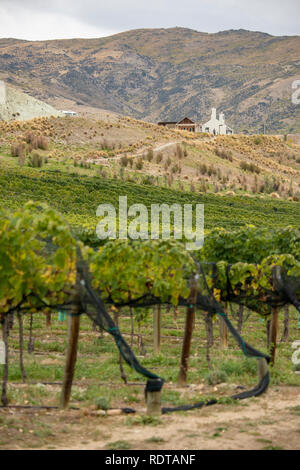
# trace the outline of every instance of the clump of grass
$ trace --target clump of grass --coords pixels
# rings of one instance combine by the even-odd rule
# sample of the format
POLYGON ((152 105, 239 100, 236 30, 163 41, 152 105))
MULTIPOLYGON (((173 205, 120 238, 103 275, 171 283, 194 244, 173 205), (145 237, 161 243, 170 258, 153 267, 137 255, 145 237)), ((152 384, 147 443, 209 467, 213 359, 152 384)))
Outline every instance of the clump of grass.
POLYGON ((176 149, 176 154, 178 159, 182 159, 183 157, 183 152, 182 148, 180 144, 177 144, 176 149))
POLYGON ((217 169, 213 166, 215 165, 210 165, 207 170, 207 172, 208 176, 217 175, 217 169))
POLYGON ((172 161, 173 160, 169 157, 168 157, 166 162, 166 166, 167 168, 171 165, 172 161))
POLYGON ((160 152, 159 152, 156 157, 156 163, 159 164, 162 162, 163 158, 163 154, 160 152))
POLYGON ((43 135, 37 135, 35 134, 31 131, 30 131, 26 133, 25 139, 28 145, 29 145, 30 151, 39 149, 44 150, 48 150, 49 146, 49 143, 47 137, 43 135))
POLYGON ((205 163, 201 163, 199 166, 199 170, 200 174, 201 174, 203 175, 207 173, 207 165, 205 163))
POLYGON ((122 156, 120 162, 122 167, 127 167, 129 162, 128 159, 127 155, 125 154, 126 155, 122 156))
POLYGON ((220 158, 225 159, 231 162, 233 161, 232 151, 229 151, 225 149, 216 149, 215 154, 220 157, 220 158))
POLYGON ((48 150, 49 146, 48 139, 44 136, 38 136, 37 139, 37 144, 39 149, 44 150, 48 150))
POLYGON ((119 440, 114 442, 108 443, 106 447, 110 450, 127 450, 131 449, 131 444, 127 441, 123 440, 119 440))
POLYGON ((141 416, 131 417, 127 418, 126 423, 126 424, 130 426, 139 425, 143 425, 156 426, 162 423, 162 421, 160 417, 151 416, 145 415, 139 415, 141 416))
POLYGON ((142 159, 139 159, 136 163, 136 169, 138 170, 142 170, 143 166, 143 162, 142 159))
POLYGON ((300 407, 298 404, 297 406, 290 408, 291 413, 297 415, 299 415, 300 417, 300 407))
POLYGON ((270 445, 265 447, 261 450, 272 450, 270 451, 279 450, 284 450, 284 448, 279 446, 276 446, 270 445))
POLYGON ((149 149, 146 156, 148 162, 151 162, 153 159, 154 153, 153 155, 153 150, 151 149, 149 149))
POLYGON ((245 375, 255 377, 257 373, 257 367, 255 361, 250 361, 246 359, 245 359, 241 361, 229 360, 223 362, 220 368, 220 370, 226 372, 227 376, 238 377, 245 375))
POLYGON ((141 184, 150 185, 154 185, 155 183, 154 177, 150 175, 145 175, 142 179, 141 184))
POLYGON ((240 163, 240 168, 244 171, 250 171, 248 172, 259 174, 261 169, 254 164, 252 163, 248 163, 243 161, 241 162, 240 163))
POLYGON ((81 160, 80 163, 80 167, 86 169, 90 169, 91 167, 91 162, 88 162, 84 160, 81 160))
POLYGON ((221 383, 227 382, 228 377, 225 371, 219 370, 215 371, 213 371, 208 373, 205 378, 206 383, 210 385, 215 385, 221 383))
POLYGON ((16 142, 11 145, 11 156, 14 157, 20 157, 18 158, 24 157, 25 153, 25 144, 22 142, 16 142))
POLYGON ((42 167, 44 163, 44 159, 42 155, 41 155, 37 152, 33 152, 29 157, 29 166, 33 167, 34 168, 40 168, 42 167))
POLYGON ((95 405, 97 410, 108 410, 110 407, 110 401, 108 398, 104 397, 99 397, 95 399, 94 402, 95 405))

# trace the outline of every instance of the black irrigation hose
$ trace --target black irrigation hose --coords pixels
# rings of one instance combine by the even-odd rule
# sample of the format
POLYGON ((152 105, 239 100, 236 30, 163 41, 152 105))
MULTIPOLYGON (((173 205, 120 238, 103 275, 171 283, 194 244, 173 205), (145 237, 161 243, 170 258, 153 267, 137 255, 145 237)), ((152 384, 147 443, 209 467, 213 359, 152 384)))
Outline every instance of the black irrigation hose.
MULTIPOLYGON (((262 379, 256 387, 251 390, 243 392, 239 394, 234 395, 230 397, 233 400, 241 400, 253 397, 257 397, 263 394, 268 388, 270 380, 269 371, 262 379)), ((217 399, 212 399, 212 400, 200 402, 192 405, 185 405, 171 408, 163 407, 162 410, 162 414, 166 414, 171 412, 182 411, 188 411, 194 409, 201 409, 201 408, 221 403, 221 401, 217 399)))
MULTIPOLYGON (((23 405, 8 405, 6 406, 0 406, 0 409, 31 409, 35 410, 44 409, 59 409, 59 407, 57 406, 49 406, 43 405, 39 406, 23 405)), ((79 410, 79 408, 73 408, 72 406, 72 409, 79 410)))
MULTIPOLYGON (((43 405, 39 406, 23 405, 12 405, 2 406, 1 404, 0 409, 4 410, 9 409, 20 409, 37 410, 41 410, 45 409, 46 410, 58 410, 61 409, 57 406, 49 406, 43 405)), ((120 408, 112 408, 108 410, 120 410, 122 413, 127 414, 132 414, 136 413, 136 410, 132 408, 124 408, 118 409, 120 408)), ((70 410, 80 411, 80 408, 72 406, 70 406, 70 410)))
MULTIPOLYGON (((270 361, 270 357, 264 354, 254 348, 244 341, 232 324, 225 313, 226 312, 220 312, 219 315, 225 323, 231 333, 238 343, 245 355, 249 357, 255 357, 260 359, 264 359, 268 364, 270 361)), ((234 400, 242 400, 247 398, 256 397, 260 396, 268 389, 270 381, 270 375, 268 371, 265 376, 261 379, 257 386, 250 390, 229 397, 234 400)), ((169 408, 162 408, 162 414, 178 411, 186 411, 194 409, 199 409, 206 406, 210 406, 215 404, 220 403, 220 400, 214 399, 213 400, 200 402, 192 405, 185 405, 177 407, 169 408)))

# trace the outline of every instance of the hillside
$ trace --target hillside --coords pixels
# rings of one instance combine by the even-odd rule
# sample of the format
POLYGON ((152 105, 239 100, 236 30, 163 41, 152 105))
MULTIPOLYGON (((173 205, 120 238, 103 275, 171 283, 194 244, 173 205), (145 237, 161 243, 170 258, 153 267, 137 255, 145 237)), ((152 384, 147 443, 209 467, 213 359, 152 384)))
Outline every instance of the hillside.
POLYGON ((10 39, 0 39, 0 78, 13 84, 41 99, 56 105, 62 100, 67 100, 75 106, 92 106, 154 122, 161 119, 174 120, 186 115, 201 121, 208 119, 212 105, 225 112, 227 120, 236 131, 261 132, 264 120, 269 133, 296 133, 300 131, 300 108, 291 102, 292 82, 299 78, 300 52, 300 37, 275 37, 267 34, 242 30, 226 31, 214 34, 203 33, 183 28, 135 30, 100 39, 81 39, 33 42, 10 39))
POLYGON ((207 230, 216 226, 232 228, 250 223, 261 226, 288 225, 299 225, 300 177, 300 147, 292 142, 269 136, 221 136, 214 138, 203 134, 193 135, 185 132, 169 130, 156 125, 108 114, 105 121, 96 117, 71 117, 44 118, 23 122, 0 123, 0 196, 1 206, 17 208, 29 199, 44 201, 65 213, 70 223, 94 230, 96 222, 96 207, 103 202, 118 203, 118 195, 127 195, 129 203, 143 202, 148 206, 152 203, 190 203, 203 202, 205 206, 207 230))

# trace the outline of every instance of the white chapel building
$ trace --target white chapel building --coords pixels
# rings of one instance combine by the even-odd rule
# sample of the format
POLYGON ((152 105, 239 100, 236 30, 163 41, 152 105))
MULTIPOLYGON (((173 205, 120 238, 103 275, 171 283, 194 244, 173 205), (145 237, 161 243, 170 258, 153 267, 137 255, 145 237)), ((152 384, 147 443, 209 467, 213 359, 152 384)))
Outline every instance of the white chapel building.
POLYGON ((219 118, 218 120, 217 117, 217 112, 216 108, 212 108, 212 111, 211 118, 209 121, 202 125, 202 132, 205 132, 210 133, 216 135, 232 135, 234 130, 225 124, 225 118, 223 113, 220 113, 219 118))

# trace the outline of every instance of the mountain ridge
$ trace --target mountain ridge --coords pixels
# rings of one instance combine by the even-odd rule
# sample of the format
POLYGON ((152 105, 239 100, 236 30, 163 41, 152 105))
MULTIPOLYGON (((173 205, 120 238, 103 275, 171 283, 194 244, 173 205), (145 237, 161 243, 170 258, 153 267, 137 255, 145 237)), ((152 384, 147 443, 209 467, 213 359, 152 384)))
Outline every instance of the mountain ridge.
POLYGON ((186 28, 176 27, 164 29, 141 29, 127 31, 103 38, 41 41, 27 41, 11 39, 0 39, 0 79, 5 80, 38 98, 51 104, 60 98, 71 100, 74 104, 92 106, 153 122, 160 120, 179 120, 184 114, 199 121, 205 121, 210 113, 210 108, 214 106, 223 111, 228 122, 239 132, 262 132, 263 122, 271 133, 295 133, 300 131, 300 108, 291 103, 292 83, 300 76, 300 36, 273 36, 267 33, 239 30, 231 30, 214 33, 204 33, 186 28))

